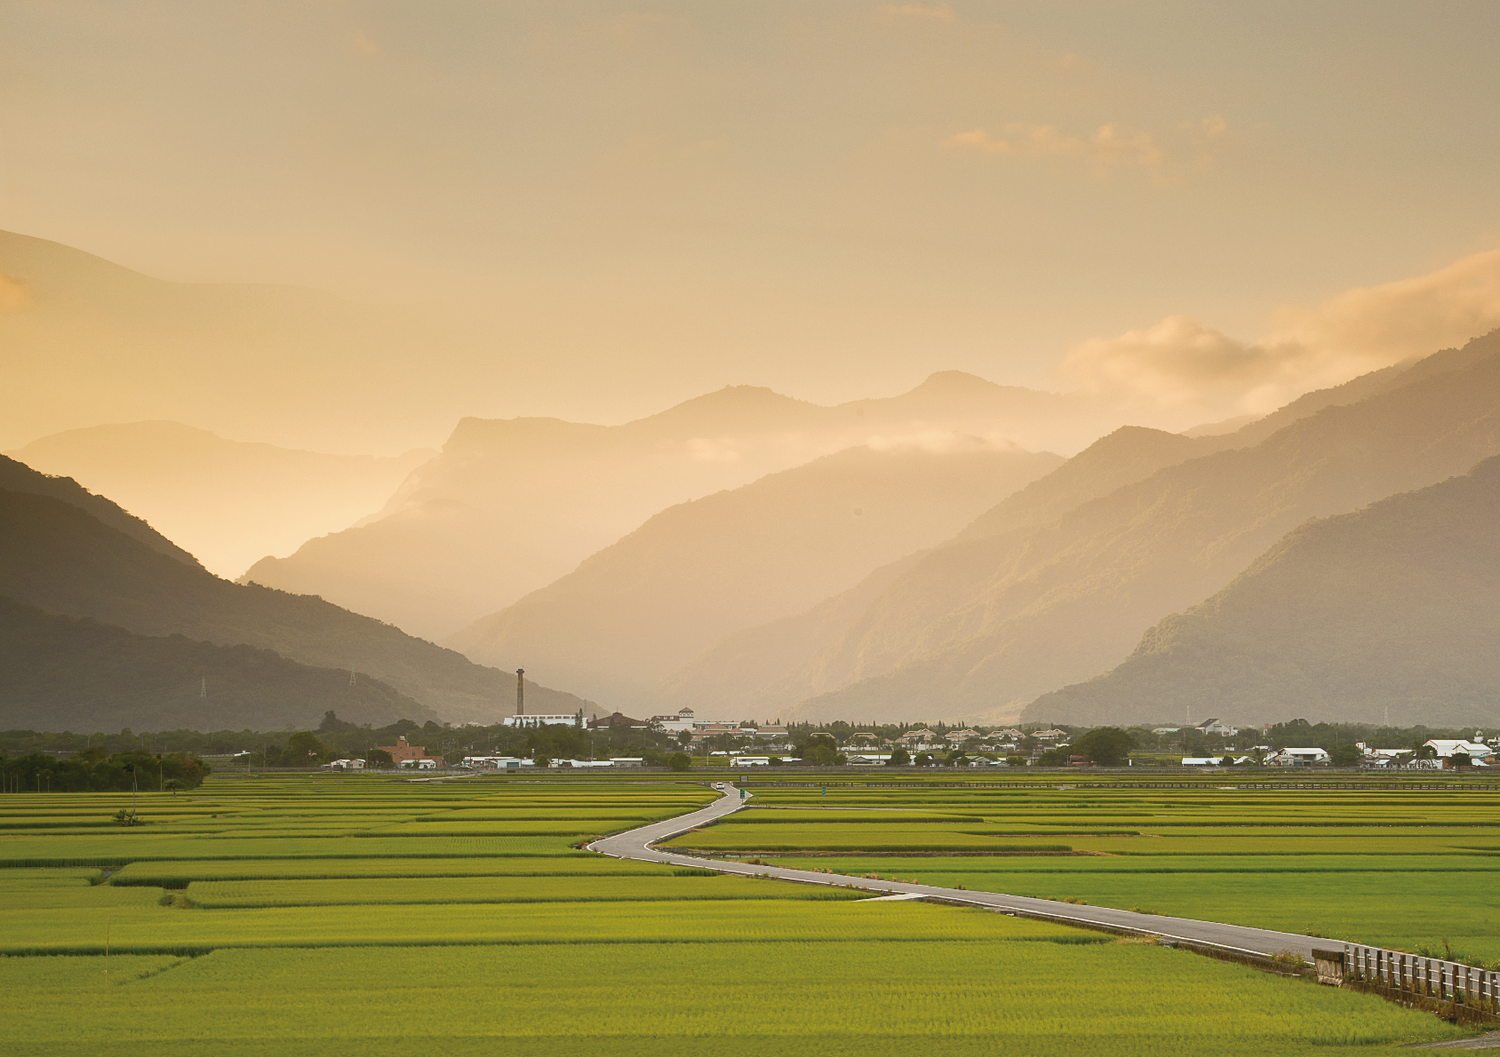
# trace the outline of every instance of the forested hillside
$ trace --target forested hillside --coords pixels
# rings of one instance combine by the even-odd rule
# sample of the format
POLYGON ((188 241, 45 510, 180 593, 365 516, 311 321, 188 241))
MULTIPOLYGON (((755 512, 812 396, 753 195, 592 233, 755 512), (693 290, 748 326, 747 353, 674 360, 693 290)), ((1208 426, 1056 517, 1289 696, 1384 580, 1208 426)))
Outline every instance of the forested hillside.
POLYGON ((0 596, 0 727, 83 732, 180 729, 211 730, 251 725, 267 729, 314 726, 327 709, 335 709, 349 721, 382 725, 404 718, 419 722, 437 718, 432 710, 369 676, 350 678, 350 671, 315 668, 290 661, 269 650, 193 641, 183 636, 148 637, 90 620, 56 616, 0 596))
MULTIPOLYGON (((222 645, 244 644, 270 650, 305 665, 370 673, 450 721, 493 720, 514 711, 514 675, 475 665, 461 655, 405 634, 395 627, 339 608, 315 597, 293 595, 257 586, 237 585, 160 552, 107 526, 78 507, 48 496, 0 490, 0 594, 53 614, 89 618, 147 636, 181 635, 222 645)), ((537 710, 572 712, 586 705, 578 697, 539 686, 533 691, 537 710)))

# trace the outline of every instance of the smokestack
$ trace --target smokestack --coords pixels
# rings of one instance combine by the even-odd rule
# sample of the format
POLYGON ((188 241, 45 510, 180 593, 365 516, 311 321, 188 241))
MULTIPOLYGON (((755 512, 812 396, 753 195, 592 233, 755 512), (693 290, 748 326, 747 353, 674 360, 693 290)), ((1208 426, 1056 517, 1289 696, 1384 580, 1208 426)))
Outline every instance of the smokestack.
POLYGON ((516 670, 517 678, 516 703, 516 716, 524 715, 524 669, 519 668, 516 670))

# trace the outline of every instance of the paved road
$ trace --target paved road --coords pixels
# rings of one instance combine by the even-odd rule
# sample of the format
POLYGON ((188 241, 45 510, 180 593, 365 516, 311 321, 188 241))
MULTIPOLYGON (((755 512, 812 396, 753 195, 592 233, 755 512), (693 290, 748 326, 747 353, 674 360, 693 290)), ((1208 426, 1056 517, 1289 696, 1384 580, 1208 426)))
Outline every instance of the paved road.
POLYGON ((727 815, 743 806, 738 789, 729 786, 719 800, 692 813, 611 836, 587 845, 590 850, 619 858, 710 869, 727 874, 770 877, 795 882, 856 887, 880 896, 906 896, 937 899, 1023 915, 1046 917, 1086 927, 1097 927, 1220 949, 1232 953, 1270 956, 1284 952, 1297 953, 1311 962, 1313 947, 1340 949, 1343 944, 1312 937, 1240 926, 1064 903, 1037 898, 988 893, 895 881, 880 881, 850 876, 708 859, 655 849, 652 845, 727 815))

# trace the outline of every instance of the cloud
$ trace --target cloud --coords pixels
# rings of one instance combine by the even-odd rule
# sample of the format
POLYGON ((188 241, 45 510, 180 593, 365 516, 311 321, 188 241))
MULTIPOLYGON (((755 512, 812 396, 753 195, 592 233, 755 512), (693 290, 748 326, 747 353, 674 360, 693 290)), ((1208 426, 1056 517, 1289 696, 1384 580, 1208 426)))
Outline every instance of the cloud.
POLYGON ((1110 338, 1085 341, 1068 352, 1057 371, 1065 384, 1130 406, 1189 409, 1198 414, 1265 413, 1308 391, 1341 383, 1366 372, 1459 344, 1500 326, 1500 249, 1470 256, 1428 275, 1344 292, 1311 309, 1288 308, 1276 313, 1274 330, 1259 341, 1240 341, 1189 317, 1172 315, 1151 326, 1110 338))
POLYGON ((993 136, 983 128, 959 133, 942 142, 945 148, 978 152, 983 154, 1038 158, 1050 157, 1080 159, 1099 171, 1117 168, 1138 168, 1159 176, 1164 170, 1166 155, 1149 133, 1112 123, 1100 126, 1088 135, 1065 134, 1055 126, 1024 123, 1009 123, 993 136))
POLYGON ((948 454, 979 451, 1009 451, 1020 450, 1018 445, 1010 438, 997 433, 979 436, 953 431, 929 430, 896 435, 873 435, 865 438, 865 446, 874 451, 883 453, 909 451, 919 451, 931 454, 948 454))
POLYGON ((923 21, 950 23, 956 20, 956 12, 949 4, 910 3, 904 4, 885 3, 877 9, 878 17, 883 21, 923 21))

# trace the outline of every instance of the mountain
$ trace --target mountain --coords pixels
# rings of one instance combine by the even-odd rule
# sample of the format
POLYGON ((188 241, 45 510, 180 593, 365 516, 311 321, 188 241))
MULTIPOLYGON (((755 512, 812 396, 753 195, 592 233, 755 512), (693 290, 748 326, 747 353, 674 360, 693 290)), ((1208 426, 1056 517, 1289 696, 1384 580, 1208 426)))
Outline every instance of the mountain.
POLYGON ((1465 475, 1381 501, 1354 513, 1308 522, 1287 535, 1211 599, 1151 627, 1129 658, 1103 676, 1041 696, 1027 710, 1028 717, 1089 725, 1174 721, 1220 716, 1240 725, 1273 723, 1295 718, 1407 725, 1451 726, 1500 724, 1500 498, 1500 458, 1489 458, 1465 475))
POLYGON ((714 494, 849 448, 943 450, 958 436, 981 437, 994 446, 1033 433, 1074 431, 1093 413, 1069 398, 991 383, 959 372, 942 372, 904 395, 827 407, 790 398, 760 387, 732 386, 621 426, 603 426, 539 418, 461 421, 437 457, 414 471, 380 512, 354 528, 308 541, 294 555, 257 562, 241 580, 321 597, 440 639, 560 578, 667 507, 714 494))
POLYGON ((697 707, 706 702, 722 703, 735 715, 781 715, 809 695, 841 687, 848 661, 834 649, 897 582, 921 566, 929 578, 941 562, 952 559, 956 578, 951 587, 962 594, 970 589, 962 542, 1047 523, 1075 506, 1222 444, 1140 427, 1121 427, 976 517, 944 546, 913 553, 877 569, 854 586, 800 614, 731 634, 669 676, 656 690, 664 708, 697 707))
POLYGON ((197 559, 157 531, 145 521, 128 513, 111 500, 88 491, 71 478, 46 475, 19 461, 0 455, 0 489, 45 496, 56 499, 82 510, 101 523, 159 553, 191 566, 199 566, 197 559))
POLYGON ((311 730, 329 708, 351 721, 382 726, 403 718, 435 718, 430 710, 383 683, 365 676, 351 684, 349 671, 299 665, 268 650, 191 641, 183 636, 148 637, 90 620, 55 616, 0 596, 0 714, 0 729, 93 731, 245 728, 265 730, 294 726, 311 730))
POLYGON ((1108 670, 1127 656, 1148 627, 1220 590, 1264 550, 1305 519, 1347 512, 1394 493, 1421 487, 1463 470, 1500 449, 1500 339, 1499 332, 1393 372, 1384 372, 1277 413, 1281 426, 1262 439, 1267 425, 1258 421, 1228 436, 1181 439, 1220 450, 1191 449, 1158 434, 1123 434, 1009 498, 955 539, 922 555, 858 611, 821 625, 823 638, 802 642, 795 667, 755 666, 751 656, 734 657, 736 668, 763 672, 762 687, 781 687, 784 720, 1010 718, 1038 695, 1108 670), (1090 459, 1119 464, 1119 477, 1141 476, 1115 487, 1111 472, 1088 472, 1090 459), (1056 482, 1072 474, 1081 499, 1058 514, 1074 493, 1056 482), (1179 449, 1192 455, 1173 463, 1179 449))
POLYGON ((944 440, 946 450, 853 448, 730 490, 668 508, 619 541, 590 557, 572 572, 444 641, 474 659, 507 667, 524 664, 613 707, 624 708, 705 647, 731 632, 796 612, 859 581, 869 568, 948 537, 978 512, 1063 462, 1058 456, 992 446, 971 437, 944 440))
MULTIPOLYGON (((373 675, 447 721, 492 721, 513 712, 514 676, 474 664, 459 654, 404 634, 397 628, 339 608, 320 599, 232 583, 157 550, 101 522, 75 505, 46 495, 0 490, 0 594, 55 615, 92 619, 150 637, 180 635, 221 645, 247 645, 270 650, 301 664, 373 675)), ((573 712, 587 704, 569 694, 538 687, 527 690, 536 711, 573 712)))
POLYGON ((9 454, 39 471, 85 480, 186 547, 208 568, 222 576, 236 577, 265 554, 290 553, 309 537, 346 527, 379 508, 410 471, 437 453, 419 449, 397 457, 331 455, 228 440, 206 431, 174 422, 156 421, 99 426, 68 431, 36 440, 9 454))
POLYGON ((154 278, 69 246, 12 232, 0 234, 0 349, 5 349, 6 386, 0 390, 0 446, 9 448, 61 430, 110 422, 191 418, 232 435, 295 438, 295 446, 335 450, 381 450, 397 425, 410 435, 427 436, 454 418, 452 393, 475 380, 457 377, 451 362, 409 374, 399 402, 393 399, 386 364, 417 357, 434 347, 456 351, 477 343, 463 322, 442 311, 362 304, 301 287, 248 283, 177 283, 154 278))

